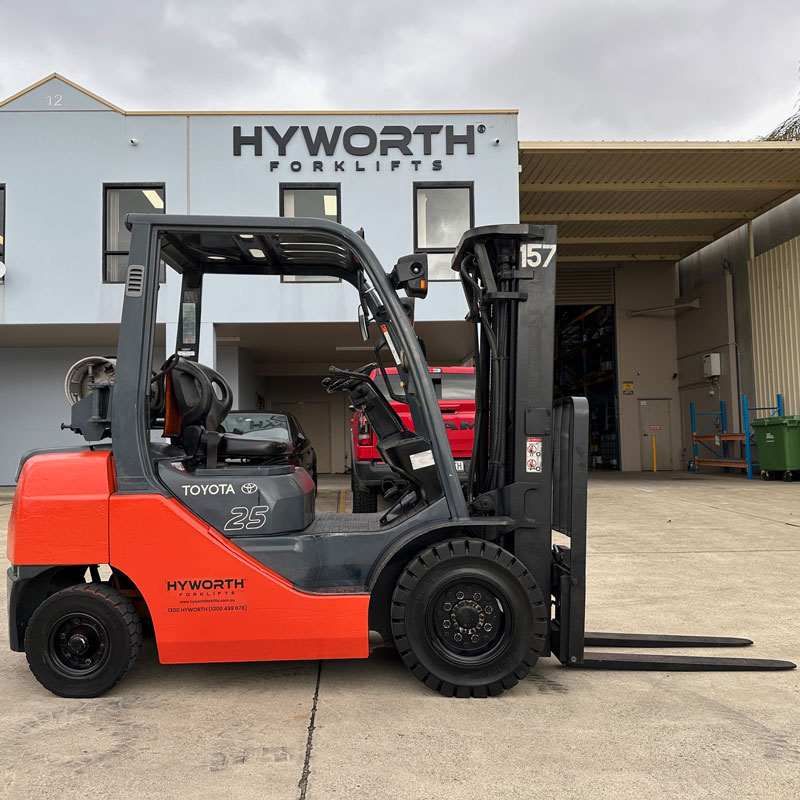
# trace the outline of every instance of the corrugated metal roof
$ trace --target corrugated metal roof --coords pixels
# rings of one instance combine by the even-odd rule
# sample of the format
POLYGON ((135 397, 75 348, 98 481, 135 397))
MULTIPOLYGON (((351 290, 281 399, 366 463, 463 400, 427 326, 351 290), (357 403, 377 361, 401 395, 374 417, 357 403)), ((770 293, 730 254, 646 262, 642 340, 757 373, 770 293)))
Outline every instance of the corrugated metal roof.
POLYGON ((800 192, 800 142, 520 142, 520 221, 559 225, 559 260, 568 261, 678 260, 800 192))

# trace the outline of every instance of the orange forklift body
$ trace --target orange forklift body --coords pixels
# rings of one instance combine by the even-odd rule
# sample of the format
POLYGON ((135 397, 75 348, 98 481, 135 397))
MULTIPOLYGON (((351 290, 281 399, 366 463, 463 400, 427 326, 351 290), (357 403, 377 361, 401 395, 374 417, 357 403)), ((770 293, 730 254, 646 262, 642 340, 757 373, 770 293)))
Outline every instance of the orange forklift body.
POLYGON ((155 630, 160 662, 180 663, 368 657, 368 594, 316 594, 303 592, 241 550, 182 506, 177 500, 159 495, 114 495, 113 459, 109 451, 39 455, 25 462, 9 524, 9 559, 16 565, 50 564, 54 565, 107 564, 128 576, 138 588, 148 608, 155 630))

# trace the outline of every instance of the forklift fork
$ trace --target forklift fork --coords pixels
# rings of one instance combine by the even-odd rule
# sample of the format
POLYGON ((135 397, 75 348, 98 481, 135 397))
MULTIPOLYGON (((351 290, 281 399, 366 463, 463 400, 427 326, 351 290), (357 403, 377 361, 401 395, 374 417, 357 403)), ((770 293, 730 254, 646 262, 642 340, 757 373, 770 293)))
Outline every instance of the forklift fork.
POLYGON ((789 661, 735 657, 688 656, 584 651, 588 647, 629 648, 740 647, 753 644, 751 639, 727 637, 591 632, 584 631, 585 607, 586 520, 589 408, 585 397, 557 399, 553 411, 553 459, 552 528, 570 538, 570 547, 558 545, 553 546, 553 570, 552 583, 555 600, 555 614, 551 635, 551 650, 563 665, 573 668, 666 671, 768 671, 793 669, 797 666, 789 661))

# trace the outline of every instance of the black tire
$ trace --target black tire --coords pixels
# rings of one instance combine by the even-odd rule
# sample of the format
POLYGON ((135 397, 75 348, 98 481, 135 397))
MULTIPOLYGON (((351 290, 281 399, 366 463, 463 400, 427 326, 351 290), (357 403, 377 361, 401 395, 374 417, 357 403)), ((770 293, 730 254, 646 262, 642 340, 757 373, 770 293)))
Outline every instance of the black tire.
POLYGON ((378 496, 378 490, 374 487, 363 486, 357 480, 355 473, 351 473, 352 501, 352 513, 373 513, 377 512, 378 496))
POLYGON ((492 543, 475 539, 456 539, 435 545, 422 552, 409 563, 398 580, 392 599, 391 615, 393 636, 400 656, 418 679, 445 696, 482 697, 498 695, 513 686, 528 673, 546 647, 550 610, 531 574, 511 553, 492 543))
POLYGON ((31 671, 43 686, 58 696, 76 698, 86 698, 100 696, 116 685, 132 667, 140 649, 142 637, 142 624, 131 600, 102 582, 75 585, 50 596, 33 613, 25 635, 25 651, 31 671))

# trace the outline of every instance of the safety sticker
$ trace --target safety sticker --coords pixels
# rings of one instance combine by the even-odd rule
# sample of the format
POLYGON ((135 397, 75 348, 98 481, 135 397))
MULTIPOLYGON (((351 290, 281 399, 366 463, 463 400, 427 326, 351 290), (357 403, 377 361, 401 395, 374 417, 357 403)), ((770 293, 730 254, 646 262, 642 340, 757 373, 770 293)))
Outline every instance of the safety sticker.
POLYGON ((399 354, 391 337, 389 333, 386 325, 381 325, 381 329, 383 333, 384 337, 391 352, 394 360, 398 367, 400 366, 401 362, 399 354))
POLYGON ((418 470, 427 467, 433 466, 435 462, 431 450, 426 450, 421 452, 409 455, 409 458, 413 469, 418 470))
POLYGON ((197 343, 196 334, 196 304, 183 302, 182 305, 182 318, 183 344, 191 345, 197 343))
POLYGON ((526 472, 531 473, 542 473, 542 439, 539 437, 528 437, 526 441, 526 472))

